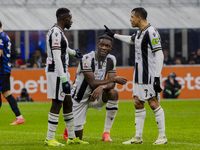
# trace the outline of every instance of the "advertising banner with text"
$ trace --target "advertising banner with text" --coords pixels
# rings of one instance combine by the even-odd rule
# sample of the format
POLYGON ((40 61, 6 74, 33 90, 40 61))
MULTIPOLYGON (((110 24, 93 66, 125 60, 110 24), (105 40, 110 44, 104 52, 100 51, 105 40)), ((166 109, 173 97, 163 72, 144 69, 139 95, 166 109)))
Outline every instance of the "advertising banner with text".
MULTIPOLYGON (((51 99, 47 99, 47 84, 46 79, 45 72, 42 68, 42 70, 12 70, 11 77, 10 76, 11 89, 11 93, 12 91, 14 97, 16 97, 20 95, 21 89, 25 87, 26 88, 28 92, 30 97, 32 97, 34 101, 51 101, 51 99)), ((162 88, 164 88, 164 82, 167 78, 168 76, 171 72, 175 72, 177 76, 176 79, 178 80, 182 87, 181 93, 179 97, 179 98, 184 99, 190 99, 188 98, 195 99, 200 98, 200 66, 190 66, 178 67, 174 66, 172 67, 164 67, 162 71, 162 88)), ((117 75, 126 77, 128 80, 127 84, 122 86, 123 85, 118 85, 117 84, 116 89, 119 93, 119 99, 121 100, 132 99, 132 89, 133 71, 134 71, 133 67, 129 67, 131 68, 117 68, 117 75)), ((75 66, 74 68, 69 68, 69 70, 71 77, 71 84, 72 84, 75 78, 76 70, 75 66)), ((7 101, 3 97, 3 102, 7 101)), ((162 97, 162 92, 161 94, 161 99, 162 97)))

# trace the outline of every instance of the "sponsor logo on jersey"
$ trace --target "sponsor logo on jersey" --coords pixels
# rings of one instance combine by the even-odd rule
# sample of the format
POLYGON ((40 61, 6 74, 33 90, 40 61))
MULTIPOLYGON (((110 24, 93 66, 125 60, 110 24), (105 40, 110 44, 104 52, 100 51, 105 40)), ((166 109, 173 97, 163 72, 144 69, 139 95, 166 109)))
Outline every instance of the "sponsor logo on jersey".
POLYGON ((88 68, 87 65, 87 63, 85 61, 84 64, 83 68, 86 68, 84 69, 88 68))
POLYGON ((56 38, 54 44, 55 45, 59 45, 58 40, 58 38, 56 38))
POLYGON ((157 38, 156 38, 152 40, 152 45, 155 45, 159 43, 159 39, 157 38))

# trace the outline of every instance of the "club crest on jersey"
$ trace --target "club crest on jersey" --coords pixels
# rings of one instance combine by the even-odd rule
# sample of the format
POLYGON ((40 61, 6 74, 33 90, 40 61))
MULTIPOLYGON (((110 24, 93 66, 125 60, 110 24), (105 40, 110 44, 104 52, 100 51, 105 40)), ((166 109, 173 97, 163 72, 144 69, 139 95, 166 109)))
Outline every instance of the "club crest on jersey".
POLYGON ((105 67, 106 67, 106 64, 108 63, 104 62, 103 62, 102 66, 105 67))
POLYGON ((88 63, 84 62, 83 68, 86 68, 84 69, 88 68, 87 64, 88 63))
POLYGON ((65 95, 66 94, 62 91, 60 94, 61 97, 64 97, 65 95))

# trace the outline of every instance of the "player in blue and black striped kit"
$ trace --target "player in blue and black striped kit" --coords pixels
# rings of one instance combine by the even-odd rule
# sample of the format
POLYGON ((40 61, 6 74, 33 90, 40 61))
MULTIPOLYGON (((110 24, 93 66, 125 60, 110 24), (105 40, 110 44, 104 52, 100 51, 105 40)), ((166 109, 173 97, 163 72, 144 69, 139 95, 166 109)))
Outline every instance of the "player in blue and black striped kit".
POLYGON ((13 112, 15 113, 16 117, 15 121, 9 125, 14 125, 21 124, 25 122, 25 120, 21 114, 18 107, 16 100, 13 96, 10 90, 10 83, 11 65, 11 58, 10 60, 11 53, 10 55, 11 42, 9 37, 2 29, 2 24, 0 20, 0 108, 2 103, 1 97, 1 93, 2 93, 4 97, 5 97, 9 104, 13 112))

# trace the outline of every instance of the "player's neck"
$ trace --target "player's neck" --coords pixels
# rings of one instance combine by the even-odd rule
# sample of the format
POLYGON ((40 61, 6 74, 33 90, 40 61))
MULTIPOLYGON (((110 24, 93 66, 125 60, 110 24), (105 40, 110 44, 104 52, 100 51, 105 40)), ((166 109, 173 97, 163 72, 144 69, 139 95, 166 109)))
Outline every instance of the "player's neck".
POLYGON ((95 53, 96 57, 96 60, 100 61, 104 61, 106 57, 102 57, 97 54, 97 52, 95 53))
POLYGON ((139 29, 142 31, 148 24, 148 22, 146 21, 142 21, 140 25, 139 24, 139 29))
POLYGON ((4 29, 0 28, 0 33, 4 31, 2 30, 4 29))
POLYGON ((57 21, 57 26, 59 26, 63 31, 64 29, 64 28, 63 24, 62 24, 58 22, 57 21))

